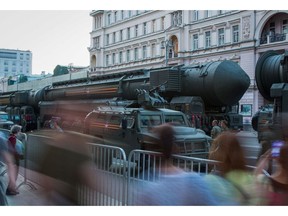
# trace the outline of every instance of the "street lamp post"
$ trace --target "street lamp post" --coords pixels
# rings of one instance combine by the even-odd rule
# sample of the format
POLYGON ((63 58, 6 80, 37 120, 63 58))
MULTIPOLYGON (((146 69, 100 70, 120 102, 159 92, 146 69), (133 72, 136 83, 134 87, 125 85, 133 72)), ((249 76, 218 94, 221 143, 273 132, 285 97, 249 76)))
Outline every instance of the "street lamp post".
POLYGON ((168 54, 169 48, 173 47, 172 41, 168 39, 166 40, 161 42, 161 49, 165 49, 165 66, 166 66, 168 65, 168 61, 169 53, 168 54))

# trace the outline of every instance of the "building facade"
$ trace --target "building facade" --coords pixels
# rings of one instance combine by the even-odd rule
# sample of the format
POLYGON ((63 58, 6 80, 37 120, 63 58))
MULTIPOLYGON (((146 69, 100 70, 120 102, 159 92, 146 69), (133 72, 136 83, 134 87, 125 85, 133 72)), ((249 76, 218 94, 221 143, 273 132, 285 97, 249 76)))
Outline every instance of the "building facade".
POLYGON ((250 87, 240 101, 241 109, 244 115, 244 121, 250 123, 252 115, 257 111, 259 107, 265 103, 257 88, 255 78, 255 68, 257 61, 261 54, 268 50, 275 50, 280 53, 284 53, 288 46, 288 11, 246 10, 178 10, 174 11, 146 10, 95 10, 90 13, 93 21, 93 25, 91 33, 91 44, 89 48, 90 56, 90 71, 91 75, 104 74, 112 73, 143 68, 153 68, 185 64, 196 64, 221 60, 231 60, 236 62, 244 69, 251 79, 250 87))
POLYGON ((0 49, 0 77, 5 78, 12 76, 13 77, 17 75, 23 74, 24 75, 31 75, 32 73, 32 52, 28 50, 28 51, 19 50, 7 49, 0 49))

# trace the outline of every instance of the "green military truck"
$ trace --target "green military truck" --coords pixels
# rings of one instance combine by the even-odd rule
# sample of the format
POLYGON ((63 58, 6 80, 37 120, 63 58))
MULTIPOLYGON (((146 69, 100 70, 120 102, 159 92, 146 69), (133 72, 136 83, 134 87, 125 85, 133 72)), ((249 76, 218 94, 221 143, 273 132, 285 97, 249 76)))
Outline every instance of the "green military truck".
POLYGON ((170 123, 174 125, 175 133, 175 142, 177 145, 178 154, 187 156, 191 156, 201 158, 207 158, 211 141, 211 137, 207 136, 202 130, 191 127, 186 115, 179 111, 163 108, 155 108, 151 109, 139 108, 131 108, 107 106, 102 106, 95 110, 94 110, 87 115, 84 122, 84 133, 95 136, 100 138, 104 144, 117 146, 122 148, 128 156, 133 149, 138 149, 154 151, 158 150, 156 147, 157 138, 152 131, 152 128, 165 123, 170 123))

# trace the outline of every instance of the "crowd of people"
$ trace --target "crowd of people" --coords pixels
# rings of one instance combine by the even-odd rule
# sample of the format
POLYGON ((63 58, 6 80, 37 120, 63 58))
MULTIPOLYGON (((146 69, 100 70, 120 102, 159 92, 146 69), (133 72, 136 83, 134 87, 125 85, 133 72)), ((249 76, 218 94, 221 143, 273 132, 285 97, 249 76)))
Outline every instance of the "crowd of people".
MULTIPOLYGON (((209 153, 209 159, 214 162, 209 168, 209 174, 202 175, 192 171, 187 172, 173 165, 173 155, 177 149, 174 142, 175 134, 173 125, 167 124, 154 127, 153 131, 158 139, 158 146, 161 151, 163 160, 161 164, 161 177, 159 181, 153 182, 146 181, 138 195, 139 199, 135 200, 131 205, 144 206, 168 206, 172 205, 181 206, 229 206, 288 205, 288 150, 287 139, 280 140, 281 145, 277 146, 278 150, 270 149, 260 156, 256 168, 251 170, 246 164, 244 152, 236 134, 229 130, 225 121, 221 121, 220 127, 218 121, 213 120, 211 135, 213 139, 209 153), (274 164, 274 168, 266 172, 271 160, 274 164)), ((49 177, 46 186, 52 191, 50 199, 52 205, 77 205, 77 184, 84 184, 97 189, 97 182, 91 182, 91 178, 97 181, 97 173, 92 177, 93 165, 87 149, 80 143, 87 142, 90 138, 61 130, 60 134, 58 129, 52 141, 47 143, 48 149, 41 165, 41 173, 49 177), (55 178, 52 184, 50 178, 55 178)), ((1 205, 8 205, 5 196, 18 195, 16 184, 19 168, 19 161, 24 158, 17 146, 21 135, 21 126, 15 124, 11 129, 9 137, 0 136, 0 152, 1 160, 7 164, 8 170, 8 183, 7 188, 1 181, 1 205)))
POLYGON ((243 149, 236 134, 229 130, 225 121, 221 121, 220 128, 216 119, 212 124, 215 130, 212 130, 213 136, 213 141, 209 153, 209 159, 216 162, 210 168, 210 172, 204 176, 192 172, 188 174, 178 170, 171 161, 173 137, 173 127, 170 125, 163 125, 154 131, 158 134, 159 140, 159 144, 162 149, 164 159, 164 170, 168 169, 172 171, 162 175, 162 180, 156 183, 151 182, 146 184, 139 197, 143 197, 135 205, 162 205, 166 206, 173 205, 206 205, 229 206, 259 206, 288 205, 288 146, 286 141, 279 149, 279 155, 272 156, 273 151, 269 150, 262 156, 254 170, 250 170, 246 163, 243 149), (270 174, 264 171, 272 159, 276 164, 276 170, 270 174))

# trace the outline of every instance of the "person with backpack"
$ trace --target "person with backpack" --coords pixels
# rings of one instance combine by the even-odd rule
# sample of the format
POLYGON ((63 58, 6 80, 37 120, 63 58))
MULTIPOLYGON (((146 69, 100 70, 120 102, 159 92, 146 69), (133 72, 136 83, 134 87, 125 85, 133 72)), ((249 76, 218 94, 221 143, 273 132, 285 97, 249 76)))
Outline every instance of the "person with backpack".
POLYGON ((264 154, 261 157, 255 171, 256 178, 259 185, 262 188, 263 194, 262 198, 263 200, 262 204, 265 205, 273 206, 277 205, 286 206, 288 205, 288 146, 283 140, 283 145, 280 149, 278 155, 273 148, 273 147, 264 154), (272 159, 276 164, 276 169, 271 175, 267 172, 263 172, 268 166, 272 159))

